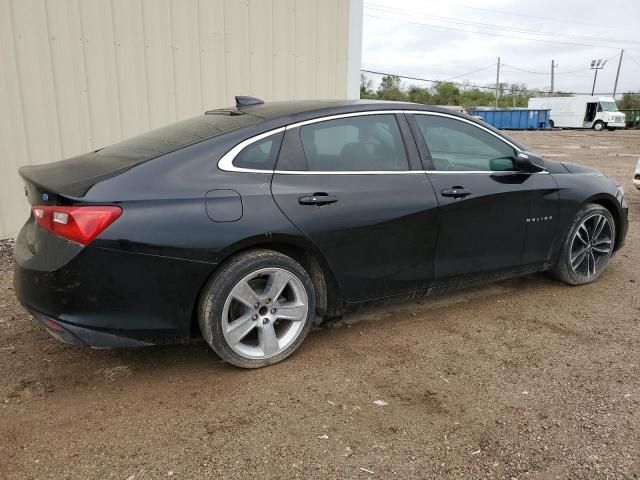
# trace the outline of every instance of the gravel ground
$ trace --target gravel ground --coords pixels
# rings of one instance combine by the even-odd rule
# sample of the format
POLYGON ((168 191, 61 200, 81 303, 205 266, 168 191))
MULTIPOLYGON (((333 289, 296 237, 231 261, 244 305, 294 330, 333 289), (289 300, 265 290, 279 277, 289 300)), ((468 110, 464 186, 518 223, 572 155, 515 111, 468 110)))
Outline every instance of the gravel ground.
POLYGON ((514 136, 545 156, 595 166, 625 183, 632 221, 626 244, 597 283, 581 287, 567 287, 542 274, 416 302, 364 310, 330 327, 314 330, 295 356, 276 366, 248 372, 224 365, 203 343, 118 351, 86 350, 58 343, 33 322, 16 302, 11 285, 10 244, 0 244, 0 478, 137 479, 174 478, 376 478, 637 479, 640 474, 640 270, 640 193, 631 186, 631 171, 640 154, 640 132, 512 132, 514 136))

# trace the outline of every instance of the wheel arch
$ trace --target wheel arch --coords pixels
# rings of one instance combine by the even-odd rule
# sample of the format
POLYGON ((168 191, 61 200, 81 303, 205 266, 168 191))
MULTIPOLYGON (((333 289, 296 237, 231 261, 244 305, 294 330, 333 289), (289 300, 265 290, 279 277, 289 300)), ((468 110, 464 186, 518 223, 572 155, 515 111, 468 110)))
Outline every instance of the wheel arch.
POLYGON ((601 194, 588 198, 581 206, 581 208, 586 205, 591 203, 600 205, 608 210, 614 220, 616 234, 615 236, 613 252, 617 251, 620 246, 622 233, 621 223, 622 221, 622 214, 619 209, 615 197, 607 194, 601 194))
MULTIPOLYGON (((197 300, 201 297, 208 282, 225 264, 238 255, 251 250, 260 249, 267 249, 279 252, 292 258, 302 265, 311 277, 316 293, 316 313, 323 318, 329 318, 341 315, 344 301, 341 290, 332 270, 324 257, 313 244, 305 239, 289 235, 280 235, 269 234, 249 238, 236 243, 224 249, 219 256, 219 262, 203 282, 197 296, 197 300)), ((198 307, 199 301, 196 301, 193 309, 191 321, 191 331, 192 335, 199 333, 198 318, 198 307)))

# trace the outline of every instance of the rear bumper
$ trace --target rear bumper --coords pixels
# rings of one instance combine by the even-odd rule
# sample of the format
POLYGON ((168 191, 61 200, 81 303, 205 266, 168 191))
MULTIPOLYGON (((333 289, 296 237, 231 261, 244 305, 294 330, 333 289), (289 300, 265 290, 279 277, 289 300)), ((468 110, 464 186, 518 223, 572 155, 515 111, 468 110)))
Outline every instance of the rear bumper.
POLYGON ((113 348, 138 347, 152 345, 152 343, 121 336, 110 333, 82 327, 66 323, 43 314, 24 305, 22 306, 55 338, 65 343, 83 347, 102 348, 113 348))
MULTIPOLYGON (((96 247, 85 247, 69 261, 55 270, 40 270, 41 264, 34 266, 35 259, 25 259, 16 244, 16 262, 14 272, 15 293, 22 305, 55 337, 68 343, 99 348, 130 347, 157 344, 189 343, 192 336, 192 320, 199 291, 215 266, 211 264, 96 247)), ((47 254, 54 255, 50 248, 47 254)))

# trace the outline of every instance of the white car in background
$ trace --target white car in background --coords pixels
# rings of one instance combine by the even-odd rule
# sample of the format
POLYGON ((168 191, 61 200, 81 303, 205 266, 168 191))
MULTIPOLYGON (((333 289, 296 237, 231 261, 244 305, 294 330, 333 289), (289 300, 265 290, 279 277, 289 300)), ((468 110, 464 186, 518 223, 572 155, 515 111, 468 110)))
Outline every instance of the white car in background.
POLYGON ((633 179, 633 184, 634 184, 636 188, 640 189, 640 157, 637 162, 636 166, 633 179))

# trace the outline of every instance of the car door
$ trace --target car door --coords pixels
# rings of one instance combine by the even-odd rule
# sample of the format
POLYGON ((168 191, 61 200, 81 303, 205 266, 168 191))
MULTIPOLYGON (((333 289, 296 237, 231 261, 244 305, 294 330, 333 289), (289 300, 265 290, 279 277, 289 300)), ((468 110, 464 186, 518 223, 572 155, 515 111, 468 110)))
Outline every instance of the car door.
POLYGON ((420 164, 416 146, 404 116, 391 113, 368 112, 317 119, 288 127, 272 180, 272 195, 279 207, 295 226, 317 247, 332 270, 346 301, 362 301, 429 287, 434 277, 433 263, 437 236, 437 201, 430 183, 420 164))
MULTIPOLYGON (((476 277, 499 272, 518 270, 524 266, 523 254, 527 237, 527 226, 531 221, 531 212, 539 210, 539 205, 533 210, 532 197, 533 186, 537 189, 549 186, 554 189, 556 184, 549 175, 518 171, 514 166, 515 147, 491 131, 464 119, 444 114, 426 113, 413 115, 414 129, 428 151, 427 170, 439 203, 439 235, 435 264, 435 277, 438 282, 449 282, 470 277, 476 277), (551 185, 540 179, 542 175, 550 179, 551 185)), ((529 263, 536 263, 535 255, 525 259, 529 263)))

